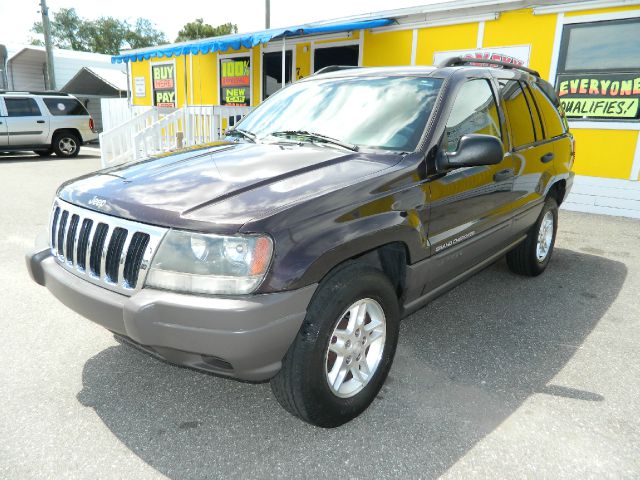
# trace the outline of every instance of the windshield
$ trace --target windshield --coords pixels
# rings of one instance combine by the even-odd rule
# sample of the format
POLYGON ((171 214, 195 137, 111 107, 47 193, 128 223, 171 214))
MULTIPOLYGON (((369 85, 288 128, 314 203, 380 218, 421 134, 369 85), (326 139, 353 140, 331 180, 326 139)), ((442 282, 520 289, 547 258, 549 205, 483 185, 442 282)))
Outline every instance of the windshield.
POLYGON ((402 151, 413 151, 417 146, 434 105, 442 80, 423 77, 357 77, 322 79, 295 83, 273 95, 239 123, 237 128, 254 135, 258 142, 273 133, 277 134, 299 132, 311 132, 355 146, 402 151))

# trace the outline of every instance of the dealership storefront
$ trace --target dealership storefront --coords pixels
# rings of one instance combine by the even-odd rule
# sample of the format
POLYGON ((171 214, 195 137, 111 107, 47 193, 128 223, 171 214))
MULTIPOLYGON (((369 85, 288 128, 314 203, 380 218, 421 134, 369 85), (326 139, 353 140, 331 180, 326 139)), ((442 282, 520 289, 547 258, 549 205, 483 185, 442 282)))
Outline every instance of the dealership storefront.
POLYGON ((169 46, 125 52, 113 60, 127 62, 130 80, 131 100, 134 105, 181 107, 185 105, 218 105, 255 106, 285 84, 302 78, 327 65, 381 66, 390 65, 431 65, 453 55, 497 59, 533 68, 554 83, 576 139, 577 151, 575 168, 577 179, 567 207, 572 209, 640 218, 640 10, 640 1, 606 1, 556 2, 549 6, 537 6, 532 2, 508 0, 501 2, 460 0, 443 4, 381 12, 344 20, 320 23, 278 31, 273 30, 169 46))

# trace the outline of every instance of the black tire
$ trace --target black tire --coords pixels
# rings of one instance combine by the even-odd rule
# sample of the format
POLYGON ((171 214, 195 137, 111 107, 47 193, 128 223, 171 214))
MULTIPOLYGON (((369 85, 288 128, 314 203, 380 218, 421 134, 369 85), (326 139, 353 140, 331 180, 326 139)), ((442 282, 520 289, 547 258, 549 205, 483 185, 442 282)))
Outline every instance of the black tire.
POLYGON ((552 256, 555 243, 558 223, 558 206, 555 199, 550 197, 546 199, 545 204, 536 222, 531 228, 528 233, 526 239, 506 255, 507 264, 514 273, 527 276, 538 276, 545 270, 552 256), (552 236, 545 257, 540 259, 538 250, 539 236, 543 222, 548 214, 553 219, 552 236))
MULTIPOLYGON (((397 345, 399 326, 399 308, 395 291, 389 279, 379 270, 367 265, 349 263, 322 281, 311 301, 304 321, 297 336, 283 360, 282 370, 271 380, 271 388, 278 402, 291 414, 311 424, 327 428, 337 427, 355 418, 367 408, 375 398, 383 384, 391 367, 397 345), (348 321, 347 309, 359 300, 374 300, 384 313, 386 328, 383 344, 377 365, 369 379, 360 390, 347 398, 342 398, 332 391, 328 380, 329 344, 336 340, 334 329, 343 322, 348 321)), ((346 367, 345 385, 354 379, 350 369, 360 366, 346 367)), ((366 359, 372 347, 356 347, 354 342, 353 348, 361 348, 366 359)), ((367 334, 364 326, 361 333, 364 344, 367 334)))
POLYGON ((77 156, 80 150, 80 140, 77 135, 71 132, 65 132, 56 133, 53 139, 52 148, 56 155, 63 158, 73 158, 77 156))
POLYGON ((50 149, 44 150, 37 150, 33 152, 42 157, 48 157, 52 155, 53 154, 53 150, 51 147, 50 149))

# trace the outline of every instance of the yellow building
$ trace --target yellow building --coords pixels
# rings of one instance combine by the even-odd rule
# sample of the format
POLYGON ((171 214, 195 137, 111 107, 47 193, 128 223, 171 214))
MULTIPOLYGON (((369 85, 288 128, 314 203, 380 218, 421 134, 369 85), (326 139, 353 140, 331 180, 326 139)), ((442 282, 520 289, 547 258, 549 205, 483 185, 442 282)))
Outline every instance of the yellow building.
POLYGON ((554 2, 457 0, 446 3, 388 11, 285 29, 277 29, 124 52, 112 60, 128 64, 132 105, 181 107, 187 105, 257 105, 284 84, 295 81, 329 65, 379 66, 390 65, 433 65, 452 55, 497 59, 533 68, 554 84, 570 120, 569 124, 576 139, 577 153, 575 164, 576 182, 565 208, 640 218, 640 1, 629 0, 554 2))

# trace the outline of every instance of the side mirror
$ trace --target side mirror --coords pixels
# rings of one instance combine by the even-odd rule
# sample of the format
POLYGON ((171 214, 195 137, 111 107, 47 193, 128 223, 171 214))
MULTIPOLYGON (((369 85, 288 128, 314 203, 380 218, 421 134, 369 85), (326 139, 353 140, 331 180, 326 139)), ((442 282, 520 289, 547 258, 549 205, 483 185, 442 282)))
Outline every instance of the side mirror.
POLYGON ((504 150, 501 140, 493 136, 481 134, 468 134, 461 137, 458 145, 458 149, 454 152, 449 152, 439 151, 436 160, 436 164, 438 171, 444 171, 452 168, 476 166, 488 165, 492 165, 500 163, 504 156, 504 150))

